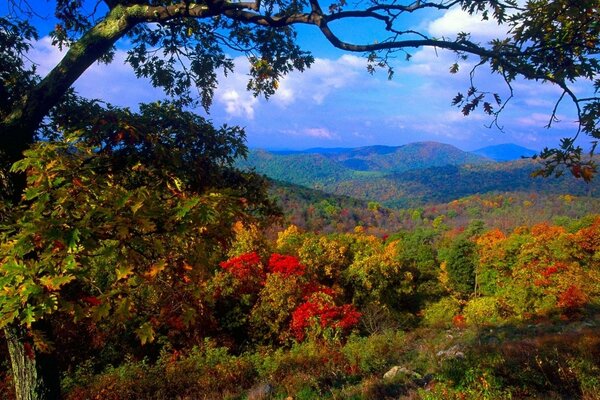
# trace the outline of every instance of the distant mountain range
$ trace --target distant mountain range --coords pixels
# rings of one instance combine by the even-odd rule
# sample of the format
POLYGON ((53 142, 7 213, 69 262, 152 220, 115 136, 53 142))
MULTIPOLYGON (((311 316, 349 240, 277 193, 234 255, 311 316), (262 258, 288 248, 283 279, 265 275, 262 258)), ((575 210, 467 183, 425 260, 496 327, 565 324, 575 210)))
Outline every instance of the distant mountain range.
POLYGON ((354 148, 316 148, 300 151, 275 151, 270 153, 280 156, 322 156, 341 164, 350 169, 360 171, 399 172, 415 169, 421 169, 435 166, 458 165, 473 163, 481 163, 490 161, 484 156, 465 152, 451 145, 434 142, 418 142, 400 146, 384 146, 380 145, 354 148))
POLYGON ((534 151, 515 145, 503 145, 487 147, 473 152, 466 152, 450 145, 433 142, 420 142, 401 146, 372 146, 356 148, 317 148, 300 151, 278 151, 252 150, 247 159, 238 161, 240 167, 254 170, 272 179, 367 201, 376 201, 388 206, 401 207, 413 207, 431 203, 448 202, 461 197, 495 191, 503 192, 518 191, 545 193, 569 193, 579 195, 600 193, 600 182, 596 179, 589 185, 566 174, 560 178, 531 178, 531 174, 540 165, 530 159, 521 159, 522 156, 531 156, 534 151))
POLYGON ((497 161, 510 161, 517 160, 522 158, 531 157, 537 153, 536 151, 514 144, 503 144, 485 147, 474 151, 472 153, 497 161))

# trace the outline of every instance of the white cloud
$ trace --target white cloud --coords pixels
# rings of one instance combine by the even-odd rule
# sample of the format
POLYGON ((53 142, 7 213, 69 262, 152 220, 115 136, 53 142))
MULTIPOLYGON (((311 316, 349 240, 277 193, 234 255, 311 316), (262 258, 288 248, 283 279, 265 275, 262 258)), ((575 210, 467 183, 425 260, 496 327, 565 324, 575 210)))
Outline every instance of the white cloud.
POLYGON ((328 130, 329 129, 323 128, 309 128, 304 130, 304 134, 307 136, 316 138, 329 139, 329 140, 338 138, 338 136, 328 130))
MULTIPOLYGON (((529 115, 517 118, 516 121, 518 124, 524 127, 534 127, 541 128, 546 127, 551 118, 551 114, 539 113, 531 113, 529 115)), ((558 114, 560 115, 556 115, 556 119, 551 125, 556 128, 569 129, 573 129, 578 126, 576 122, 571 118, 558 114)))
POLYGON ((352 135, 354 137, 359 139, 368 140, 373 140, 374 138, 375 137, 371 134, 366 134, 357 132, 353 132, 352 135))
MULTIPOLYGON (((361 70, 366 70, 363 58, 350 55, 345 55, 333 60, 317 58, 311 68, 302 73, 295 71, 285 77, 279 82, 279 86, 275 94, 270 98, 268 102, 285 109, 294 103, 318 105, 323 104, 326 98, 335 91, 355 84, 360 76, 361 70)), ((260 107, 269 107, 263 99, 254 96, 246 90, 248 80, 249 64, 245 57, 238 57, 234 59, 235 67, 234 72, 227 75, 219 77, 219 85, 215 93, 215 101, 223 105, 227 114, 231 117, 251 119, 255 118, 255 111, 260 107)))
POLYGON ((250 119, 254 119, 254 108, 258 101, 255 97, 247 95, 248 91, 239 92, 233 89, 229 89, 224 91, 220 91, 216 99, 225 106, 225 110, 230 116, 243 117, 250 119))
POLYGON ((318 139, 333 140, 339 140, 340 136, 326 128, 322 127, 316 128, 309 128, 290 130, 285 130, 281 132, 290 136, 305 137, 318 139))
MULTIPOLYGON (((112 63, 108 65, 97 63, 92 64, 80 77, 73 86, 79 94, 85 97, 101 99, 114 105, 135 107, 138 103, 152 101, 164 98, 162 90, 153 88, 147 80, 137 78, 130 66, 125 63, 127 53, 122 50, 117 50, 112 63)), ((60 61, 66 53, 66 47, 62 51, 57 47, 52 45, 50 37, 44 37, 36 42, 28 54, 29 59, 36 64, 38 73, 43 77, 49 73, 60 61)))
POLYGON ((361 72, 366 73, 365 62, 362 58, 351 55, 344 55, 339 58, 334 60, 317 58, 311 68, 302 73, 296 71, 283 78, 280 83, 280 87, 272 99, 275 104, 284 108, 298 101, 308 101, 314 104, 322 104, 329 95, 335 91, 355 84, 360 77, 361 72))
POLYGON ((482 20, 481 15, 476 14, 470 15, 466 12, 458 8, 454 8, 445 12, 443 16, 431 22, 428 27, 429 33, 436 37, 455 37, 457 33, 462 32, 471 33, 473 41, 488 41, 492 39, 504 37, 506 36, 508 28, 506 25, 499 25, 496 21, 491 18, 488 20, 482 20))

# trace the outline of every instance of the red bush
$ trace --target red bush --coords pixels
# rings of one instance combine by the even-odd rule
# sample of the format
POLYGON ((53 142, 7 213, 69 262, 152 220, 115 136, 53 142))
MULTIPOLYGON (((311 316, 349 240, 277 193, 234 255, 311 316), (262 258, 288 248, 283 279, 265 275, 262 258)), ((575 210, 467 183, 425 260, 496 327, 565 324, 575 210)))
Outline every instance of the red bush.
POLYGON ((264 277, 264 272, 261 265, 259 256, 255 251, 250 253, 247 253, 220 263, 221 268, 222 268, 229 272, 237 278, 243 280, 253 277, 264 277))
POLYGON ((323 329, 331 328, 341 333, 345 333, 358 324, 361 315, 352 304, 347 304, 340 306, 336 306, 332 301, 330 296, 323 295, 313 297, 296 308, 292 314, 291 329, 293 334, 298 341, 304 340, 306 336, 306 329, 319 327, 323 329))
POLYGON ((464 316, 459 314, 459 315, 454 316, 452 320, 454 326, 458 328, 465 328, 466 326, 466 320, 464 316))
POLYGON ((575 285, 570 285, 564 292, 560 294, 557 304, 557 306, 571 312, 580 309, 587 301, 587 297, 583 291, 579 287, 575 285))
POLYGON ((269 260, 268 265, 269 272, 281 274, 286 277, 293 275, 300 276, 304 275, 305 271, 305 267, 301 264, 297 258, 293 256, 285 255, 275 253, 271 255, 269 260))

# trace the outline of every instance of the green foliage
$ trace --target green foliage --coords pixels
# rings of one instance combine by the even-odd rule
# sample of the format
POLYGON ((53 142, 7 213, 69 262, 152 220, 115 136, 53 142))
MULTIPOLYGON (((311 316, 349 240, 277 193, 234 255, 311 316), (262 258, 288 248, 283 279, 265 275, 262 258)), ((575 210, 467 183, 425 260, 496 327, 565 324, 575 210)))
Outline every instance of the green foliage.
POLYGON ((446 257, 446 268, 448 275, 448 282, 451 288, 462 297, 466 297, 472 294, 475 287, 476 253, 476 245, 469 239, 465 237, 461 237, 454 242, 448 250, 446 257))
MULTIPOLYGON (((102 110, 96 104, 83 102, 77 115, 65 115, 71 127, 82 127, 67 131, 57 141, 41 142, 25 153, 25 158, 14 165, 14 171, 27 173, 27 186, 16 224, 2 226, 2 263, 0 278, 6 294, 0 298, 0 326, 16 323, 31 328, 34 322, 58 313, 78 321, 89 318, 96 322, 110 318, 121 323, 132 318, 139 320, 137 333, 143 343, 153 341, 156 329, 166 321, 148 323, 149 312, 168 305, 174 293, 187 293, 189 283, 198 281, 210 271, 205 268, 221 254, 220 243, 232 237, 232 224, 268 207, 260 181, 249 175, 241 174, 231 167, 233 159, 244 153, 243 132, 236 128, 215 129, 200 117, 178 110, 168 104, 142 105, 137 115, 126 110, 110 109, 102 110)), ((186 311, 199 305, 185 302, 176 306, 188 325, 193 322, 193 314, 186 311)), ((55 121, 65 122, 58 116, 55 121)))
POLYGON ((404 352, 407 340, 405 334, 401 331, 388 330, 382 333, 374 334, 367 337, 351 336, 343 347, 342 351, 344 355, 351 364, 357 367, 357 371, 365 374, 380 373, 385 372, 385 369, 398 362, 400 355, 404 352))
POLYGON ((300 305, 302 294, 302 287, 303 279, 295 276, 290 276, 286 277, 280 274, 270 274, 266 279, 264 287, 260 292, 257 300, 251 311, 250 320, 250 337, 257 343, 285 343, 291 339, 291 335, 289 329, 291 313, 300 305))
POLYGON ((371 161, 378 160, 377 170, 370 172, 370 176, 364 176, 364 171, 358 171, 345 163, 339 154, 274 154, 263 151, 251 151, 247 160, 238 162, 241 167, 251 168, 275 180, 321 190, 327 193, 342 196, 348 196, 365 201, 368 209, 368 202, 378 202, 387 207, 418 207, 424 204, 446 203, 463 197, 482 193, 512 191, 542 194, 560 194, 569 193, 582 196, 590 194, 597 197, 599 184, 595 181, 585 184, 567 175, 556 179, 532 179, 531 174, 541 167, 538 161, 529 159, 504 162, 496 162, 468 159, 469 153, 435 147, 442 145, 430 143, 424 144, 416 143, 411 146, 432 146, 426 156, 412 153, 406 154, 399 149, 393 155, 407 163, 403 167, 393 166, 378 158, 391 156, 377 154, 369 155, 371 161), (454 153, 462 153, 462 157, 455 160, 448 155, 454 153))
POLYGON ((459 301, 452 297, 444 297, 437 302, 429 305, 423 310, 423 317, 422 321, 426 326, 442 328, 447 328, 452 327, 453 317, 459 314, 460 310, 460 305, 459 301))
POLYGON ((464 307, 462 313, 464 316, 467 324, 479 327, 487 325, 497 325, 501 323, 502 319, 498 307, 499 299, 491 296, 486 297, 482 297, 471 299, 464 307))

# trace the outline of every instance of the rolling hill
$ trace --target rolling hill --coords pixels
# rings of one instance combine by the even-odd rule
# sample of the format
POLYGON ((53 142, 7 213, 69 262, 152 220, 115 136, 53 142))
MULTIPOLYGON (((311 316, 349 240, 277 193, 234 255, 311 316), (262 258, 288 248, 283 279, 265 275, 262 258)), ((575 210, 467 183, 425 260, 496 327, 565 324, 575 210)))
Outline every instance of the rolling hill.
MULTIPOLYGON (((253 150, 247 159, 239 162, 239 167, 252 169, 272 179, 323 191, 327 193, 351 197, 364 201, 375 201, 390 207, 417 207, 421 205, 448 202, 465 196, 495 192, 530 192, 549 194, 599 195, 600 183, 597 179, 589 185, 566 174, 560 178, 532 178, 530 174, 540 166, 535 161, 528 159, 500 162, 464 151, 450 145, 432 142, 420 142, 397 147, 385 146, 373 146, 356 148, 312 149, 302 151, 270 152, 262 150, 253 150)), ((497 158, 523 153, 526 149, 513 145, 488 147, 488 156, 497 158)))

